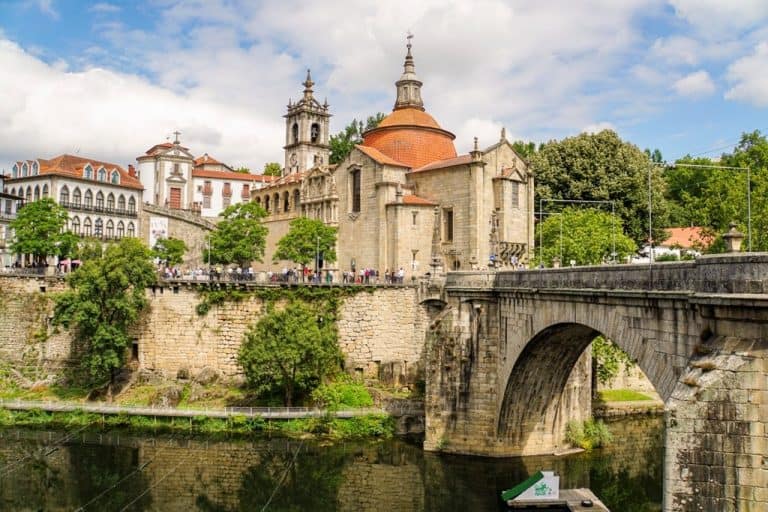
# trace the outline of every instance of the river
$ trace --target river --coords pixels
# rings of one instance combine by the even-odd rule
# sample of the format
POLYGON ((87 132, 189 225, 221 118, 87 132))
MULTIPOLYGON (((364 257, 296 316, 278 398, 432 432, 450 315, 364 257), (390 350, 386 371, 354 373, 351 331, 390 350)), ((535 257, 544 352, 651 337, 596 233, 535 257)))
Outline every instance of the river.
POLYGON ((661 509, 663 453, 663 422, 660 416, 619 420, 610 424, 615 441, 607 448, 570 456, 493 459, 425 453, 417 445, 397 440, 335 443, 331 445, 310 441, 278 439, 241 440, 207 440, 203 437, 138 435, 126 432, 48 431, 17 429, 0 430, 0 510, 27 511, 65 511, 83 509, 89 511, 296 511, 375 511, 402 512, 489 511, 504 510, 499 498, 500 492, 540 469, 554 469, 561 477, 561 488, 589 487, 615 512, 643 512, 661 509))

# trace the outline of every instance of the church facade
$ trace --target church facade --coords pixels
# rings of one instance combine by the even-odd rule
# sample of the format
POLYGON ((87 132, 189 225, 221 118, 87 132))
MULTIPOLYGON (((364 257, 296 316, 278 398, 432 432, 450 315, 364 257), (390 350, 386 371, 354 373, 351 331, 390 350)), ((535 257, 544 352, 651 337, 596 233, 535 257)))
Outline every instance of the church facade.
MULTIPOLYGON (((363 139, 339 165, 329 165, 329 107, 314 100, 313 84, 308 73, 302 100, 288 105, 286 124, 285 168, 280 179, 253 193, 251 197, 269 212, 265 222, 269 231, 264 265, 270 266, 277 242, 288 230, 288 222, 298 216, 316 218, 338 229, 337 261, 324 267, 342 271, 370 268, 381 272, 402 270, 408 275, 418 276, 436 269, 459 270, 508 266, 526 262, 532 257, 533 243, 534 181, 527 164, 514 150, 502 130, 500 140, 481 150, 476 139, 472 152, 457 155, 452 133, 442 128, 424 108, 421 92, 422 83, 416 75, 414 61, 409 43, 402 76, 396 83, 397 96, 393 110, 379 125, 363 134, 363 139)), ((273 269, 293 264, 289 262, 277 262, 273 269)))

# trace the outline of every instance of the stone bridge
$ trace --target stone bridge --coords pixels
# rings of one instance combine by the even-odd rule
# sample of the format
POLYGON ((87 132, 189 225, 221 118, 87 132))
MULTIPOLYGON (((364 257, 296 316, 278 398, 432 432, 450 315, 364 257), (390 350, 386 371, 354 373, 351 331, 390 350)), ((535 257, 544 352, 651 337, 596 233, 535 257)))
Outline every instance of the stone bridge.
POLYGON ((768 510, 768 444, 766 436, 768 417, 768 254, 708 256, 689 262, 486 273, 458 272, 447 275, 444 287, 424 291, 424 303, 430 311, 432 320, 426 348, 426 449, 498 457, 560 452, 566 448, 564 438, 566 422, 590 417, 589 348, 594 337, 601 334, 614 341, 636 361, 665 401, 666 433, 664 492, 664 510, 768 510))

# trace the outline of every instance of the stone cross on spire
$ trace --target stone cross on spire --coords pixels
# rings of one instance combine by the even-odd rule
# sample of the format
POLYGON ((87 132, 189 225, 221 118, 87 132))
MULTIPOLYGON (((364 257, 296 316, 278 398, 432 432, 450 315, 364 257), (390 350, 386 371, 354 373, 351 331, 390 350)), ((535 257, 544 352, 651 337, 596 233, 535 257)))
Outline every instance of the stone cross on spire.
POLYGON ((305 88, 304 91, 304 97, 308 99, 312 97, 313 91, 312 86, 313 88, 314 83, 311 78, 310 69, 307 69, 307 75, 305 80, 303 84, 305 88))
POLYGON ((174 144, 176 145, 180 144, 179 136, 181 133, 181 132, 177 130, 172 133, 176 136, 175 137, 174 144))

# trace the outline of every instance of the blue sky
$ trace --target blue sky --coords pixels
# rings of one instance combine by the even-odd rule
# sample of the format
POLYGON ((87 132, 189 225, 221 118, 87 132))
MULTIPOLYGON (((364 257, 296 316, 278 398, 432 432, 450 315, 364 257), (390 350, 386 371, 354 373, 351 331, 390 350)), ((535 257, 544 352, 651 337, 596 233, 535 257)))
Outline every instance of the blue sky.
POLYGON ((536 0, 410 0, 333 2, 214 0, 141 0, 126 2, 86 2, 74 0, 0 0, 0 170, 13 160, 75 152, 126 165, 177 128, 194 154, 208 153, 231 164, 259 169, 268 161, 282 161, 285 104, 300 95, 306 67, 312 68, 316 95, 329 101, 333 114, 332 131, 339 131, 349 120, 391 110, 404 53, 405 33, 412 30, 417 72, 422 81, 426 108, 443 127, 456 134, 457 150, 467 151, 476 135, 484 146, 495 142, 503 125, 509 137, 542 141, 610 127, 641 148, 659 148, 668 160, 688 153, 715 156, 730 149, 744 131, 768 130, 768 4, 765 0, 536 0))

